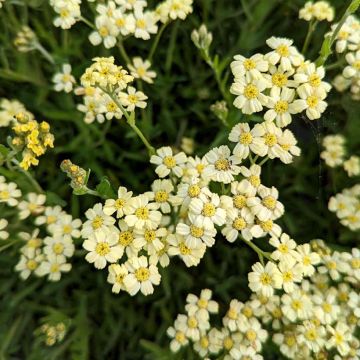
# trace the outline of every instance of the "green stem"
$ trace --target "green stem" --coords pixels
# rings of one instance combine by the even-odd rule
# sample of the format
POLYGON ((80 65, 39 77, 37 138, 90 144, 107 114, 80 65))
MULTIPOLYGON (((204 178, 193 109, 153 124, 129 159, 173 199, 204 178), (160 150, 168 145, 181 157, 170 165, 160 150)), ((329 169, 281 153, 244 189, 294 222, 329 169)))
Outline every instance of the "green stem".
POLYGON ((34 45, 37 50, 53 65, 56 63, 51 55, 40 43, 36 42, 34 45))
POLYGON ((79 19, 84 23, 90 27, 90 28, 95 30, 96 29, 94 24, 92 23, 88 20, 82 16, 81 15, 79 19))
POLYGON ((264 258, 268 259, 268 260, 272 261, 270 253, 266 252, 261 249, 256 245, 252 242, 244 239, 245 238, 241 238, 242 241, 244 242, 255 251, 258 255, 260 260, 261 260, 264 258))
POLYGON ((21 168, 20 164, 17 160, 13 158, 12 160, 11 158, 11 162, 15 164, 21 173, 23 173, 33 185, 39 194, 40 193, 44 193, 44 191, 36 180, 32 177, 30 173, 21 168))
POLYGON ((313 34, 318 23, 317 21, 312 19, 309 23, 308 30, 303 46, 302 50, 302 54, 305 54, 307 50, 311 40, 313 34))
POLYGON ((345 63, 346 62, 343 58, 338 61, 333 63, 326 66, 325 65, 326 70, 330 70, 338 68, 343 66, 345 63))
POLYGON ((335 41, 338 34, 346 20, 348 16, 355 12, 357 12, 356 11, 360 5, 360 0, 352 0, 351 2, 342 16, 337 26, 331 36, 330 35, 326 36, 324 40, 320 51, 320 55, 316 61, 316 66, 320 66, 324 65, 330 55, 331 55, 332 51, 331 49, 333 44, 335 41))
POLYGON ((257 165, 261 166, 265 164, 269 159, 269 157, 267 156, 257 165))
POLYGON ((124 115, 127 120, 128 125, 130 126, 139 137, 142 141, 148 150, 150 156, 155 154, 155 149, 149 142, 141 131, 136 125, 135 117, 135 113, 133 112, 130 114, 127 112, 113 92, 107 91, 104 88, 100 87, 101 90, 108 94, 115 103, 120 109, 124 115))
POLYGON ((155 38, 149 53, 148 59, 151 63, 154 54, 156 50, 159 43, 159 41, 165 29, 168 24, 169 23, 164 23, 160 28, 155 38))
POLYGON ((123 44, 123 40, 121 38, 118 43, 118 47, 121 55, 127 64, 131 64, 132 63, 125 49, 123 44))

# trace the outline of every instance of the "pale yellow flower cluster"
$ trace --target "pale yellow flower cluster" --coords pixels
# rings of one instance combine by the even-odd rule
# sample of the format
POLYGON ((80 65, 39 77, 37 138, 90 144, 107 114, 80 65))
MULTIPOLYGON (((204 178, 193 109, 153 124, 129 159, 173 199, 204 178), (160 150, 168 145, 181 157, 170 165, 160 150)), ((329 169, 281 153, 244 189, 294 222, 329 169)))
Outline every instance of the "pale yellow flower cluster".
POLYGON ((170 350, 176 352, 190 343, 201 358, 222 358, 230 360, 253 359, 259 360, 266 359, 261 354, 263 342, 270 341, 278 347, 280 352, 289 359, 317 359, 327 352, 331 352, 336 360, 357 359, 360 353, 360 343, 357 336, 360 323, 360 296, 357 290, 360 283, 360 251, 354 248, 351 252, 332 252, 322 240, 314 240, 311 249, 309 244, 301 245, 304 263, 309 264, 315 255, 318 259, 318 267, 307 273, 308 279, 304 279, 295 286, 291 293, 278 292, 266 295, 257 293, 251 295, 250 300, 243 302, 236 299, 232 299, 219 327, 210 323, 210 315, 218 312, 218 305, 212 298, 212 291, 204 289, 198 297, 190 293, 186 300, 186 314, 180 314, 167 332, 171 339, 170 350))

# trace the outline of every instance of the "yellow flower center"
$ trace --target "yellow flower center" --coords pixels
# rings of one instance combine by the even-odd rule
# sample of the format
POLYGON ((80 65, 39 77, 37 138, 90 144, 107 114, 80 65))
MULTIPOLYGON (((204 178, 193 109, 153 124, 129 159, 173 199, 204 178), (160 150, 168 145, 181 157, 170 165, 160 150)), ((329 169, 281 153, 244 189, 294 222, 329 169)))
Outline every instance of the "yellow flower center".
POLYGON ((145 29, 146 27, 146 22, 142 19, 137 19, 136 22, 136 27, 141 29, 145 29))
POLYGON ((132 104, 136 104, 138 102, 138 98, 135 94, 132 94, 128 95, 128 101, 132 104))
POLYGON ((41 246, 41 239, 37 238, 32 238, 34 239, 30 239, 27 243, 27 246, 31 248, 37 248, 41 246))
POLYGON ((350 33, 344 30, 340 30, 342 31, 339 31, 338 36, 338 38, 342 40, 346 40, 349 37, 350 33))
POLYGON ((153 242, 156 238, 156 232, 153 230, 145 230, 144 235, 145 240, 149 243, 153 242))
POLYGON ((193 237, 200 238, 203 236, 204 232, 203 228, 198 227, 194 225, 191 225, 190 228, 190 232, 193 237))
POLYGON ((35 260, 31 259, 27 261, 26 266, 28 270, 32 271, 36 269, 38 265, 38 264, 35 260))
POLYGON ((118 27, 120 27, 120 28, 125 26, 125 19, 123 18, 119 18, 115 20, 117 21, 115 22, 118 27))
POLYGON ((358 60, 353 63, 353 67, 358 71, 360 71, 360 60, 358 60))
POLYGON ((277 203, 276 199, 271 196, 267 196, 262 200, 262 204, 267 208, 271 210, 274 210, 276 206, 276 201, 277 203))
POLYGON ((360 269, 360 259, 356 258, 352 259, 350 263, 352 268, 355 269, 360 269))
POLYGON ((301 302, 298 300, 294 300, 291 305, 294 310, 299 310, 303 308, 301 307, 303 307, 301 302))
POLYGON ((332 311, 332 307, 331 304, 327 303, 324 303, 322 306, 324 311, 327 313, 330 313, 332 311))
POLYGON ((235 320, 238 318, 238 314, 236 310, 232 308, 230 308, 227 313, 227 315, 230 319, 235 320))
POLYGON ((123 199, 118 199, 116 200, 114 205, 117 210, 121 209, 125 204, 125 200, 123 199))
POLYGON ((327 268, 331 270, 336 270, 337 266, 336 262, 334 261, 328 261, 326 264, 327 268))
POLYGON ((293 273, 291 271, 287 271, 282 274, 283 276, 283 281, 286 282, 291 282, 293 279, 293 273))
POLYGON ((319 101, 319 99, 315 96, 309 96, 306 101, 308 105, 310 108, 314 108, 318 105, 319 101))
POLYGON ((248 180, 252 186, 257 187, 261 184, 260 177, 255 175, 251 175, 248 179, 248 180))
POLYGON ((287 83, 288 80, 286 75, 285 75, 281 73, 276 73, 272 75, 272 83, 276 86, 280 87, 284 87, 287 83))
POLYGON ((335 342, 338 345, 342 344, 344 340, 343 335, 337 332, 334 334, 335 342))
POLYGON ((107 255, 110 251, 110 247, 108 243, 101 242, 103 243, 99 243, 96 245, 95 252, 101 256, 103 256, 107 255))
POLYGON ((310 329, 305 332, 305 336, 307 340, 311 341, 315 341, 317 338, 318 337, 315 329, 311 328, 313 329, 310 329))
POLYGON ((57 218, 56 216, 50 215, 51 216, 47 216, 46 220, 47 224, 52 224, 56 222, 57 218))
POLYGON ((287 102, 282 100, 279 100, 275 105, 274 109, 278 114, 282 114, 287 112, 289 106, 287 102))
POLYGON ((216 170, 219 171, 226 171, 230 169, 230 164, 228 160, 224 159, 220 159, 216 161, 214 165, 216 170))
POLYGON ((289 249, 287 245, 285 244, 280 244, 278 248, 278 249, 281 253, 285 254, 289 252, 289 249))
POLYGON ((285 342, 287 346, 292 347, 296 344, 296 339, 294 335, 286 335, 285 338, 285 342))
POLYGON ((256 64, 255 61, 254 61, 250 59, 245 59, 247 60, 244 60, 243 64, 246 70, 248 71, 256 68, 256 64))
POLYGON ((10 193, 8 191, 4 190, 5 191, 0 191, 0 199, 2 200, 6 200, 10 198, 10 193))
POLYGON ((251 307, 247 306, 245 306, 242 311, 243 314, 248 318, 252 317, 253 315, 253 309, 252 311, 251 307))
POLYGON ((214 216, 216 212, 216 208, 215 207, 212 203, 205 203, 202 210, 202 215, 206 217, 210 217, 214 216))
POLYGON ((117 274, 115 277, 115 281, 120 284, 124 283, 123 282, 124 276, 126 275, 122 274, 117 274))
POLYGON ((200 298, 197 303, 199 308, 204 309, 206 309, 208 305, 208 301, 204 299, 200 298))
POLYGON ((187 321, 187 323, 188 327, 193 329, 197 327, 198 323, 198 322, 195 317, 191 316, 193 317, 189 317, 187 321))
POLYGON ((250 329, 246 331, 246 335, 245 333, 247 339, 252 342, 252 341, 256 340, 257 336, 256 332, 252 329, 250 329))
POLYGON ((109 102, 106 106, 108 112, 115 112, 117 108, 117 105, 113 102, 109 102))
POLYGON ((181 344, 185 342, 186 340, 185 334, 183 332, 179 331, 177 331, 175 337, 176 341, 177 341, 181 344))
POLYGON ((92 226, 94 230, 98 229, 102 226, 103 222, 104 221, 102 217, 98 215, 98 216, 95 217, 92 221, 92 226))
POLYGON ((71 80, 71 76, 68 74, 63 74, 62 78, 62 82, 67 83, 65 82, 70 82, 71 80))
POLYGON ((136 279, 140 282, 143 282, 148 280, 150 276, 150 270, 144 267, 140 267, 135 271, 135 275, 136 279))
POLYGON ((166 167, 170 169, 176 166, 176 161, 174 157, 170 156, 166 156, 165 158, 164 156, 163 162, 166 167))
POLYGON ((205 167, 205 165, 203 164, 198 164, 197 166, 196 164, 196 169, 200 175, 202 173, 205 167))
POLYGON ((232 225, 234 229, 236 229, 238 231, 243 230, 246 226, 247 225, 245 220, 243 218, 239 217, 234 220, 232 225))
POLYGON ((309 80, 310 85, 314 87, 316 87, 320 86, 321 82, 321 79, 318 74, 315 73, 315 74, 310 75, 309 80))
POLYGON ((290 53, 289 50, 288 46, 283 44, 283 45, 278 46, 276 50, 276 51, 280 56, 285 57, 289 56, 290 53))
POLYGON ((250 100, 251 99, 257 98, 258 94, 259 96, 259 91, 255 85, 251 84, 250 84, 246 86, 244 90, 244 96, 248 99, 250 100))
POLYGON ((68 10, 63 8, 62 10, 61 8, 60 14, 59 12, 61 18, 65 18, 69 16, 69 12, 68 10))
POLYGON ((260 221, 259 224, 262 229, 266 232, 268 232, 272 230, 273 226, 273 222, 272 220, 269 220, 265 221, 260 221))
POLYGON ((149 216, 149 210, 145 207, 141 207, 139 208, 135 211, 135 213, 136 217, 142 220, 147 220, 149 216))
POLYGON ((268 133, 264 136, 265 144, 270 147, 271 147, 275 145, 276 143, 277 145, 277 139, 276 135, 269 133, 268 133))
POLYGON ((270 275, 266 273, 262 273, 264 274, 261 274, 260 278, 260 282, 264 285, 270 285, 272 281, 270 275))
POLYGON ((240 135, 239 139, 240 143, 244 145, 248 145, 252 143, 253 138, 251 133, 249 132, 244 132, 240 135))
POLYGON ((60 268, 61 267, 57 264, 52 264, 50 268, 50 272, 54 273, 59 272, 60 268))
POLYGON ((160 190, 155 193, 155 201, 159 203, 166 202, 168 200, 169 196, 169 195, 166 191, 162 190, 160 190))
POLYGON ((291 145, 289 144, 282 144, 280 145, 283 150, 285 151, 289 151, 289 150, 291 147, 291 145))
POLYGON ((109 35, 109 31, 107 27, 103 26, 101 27, 100 27, 98 31, 101 37, 105 37, 109 35))
POLYGON ((124 231, 119 234, 119 244, 125 247, 132 243, 132 242, 134 238, 132 232, 128 231, 124 231))
POLYGON ((191 249, 186 246, 182 241, 179 245, 179 250, 182 255, 187 255, 191 254, 191 249))
POLYGON ((55 243, 52 248, 55 254, 59 255, 63 253, 64 247, 65 246, 61 243, 55 243))
POLYGON ((72 230, 72 227, 69 225, 64 225, 63 228, 63 233, 66 234, 71 234, 72 230))
POLYGON ((347 302, 349 298, 348 294, 345 292, 339 292, 338 297, 341 302, 347 302))
POLYGON ((231 350, 234 344, 234 343, 231 337, 230 338, 229 336, 224 339, 223 344, 224 348, 229 351, 230 350, 231 350))
POLYGON ((199 186, 197 185, 190 185, 188 189, 188 195, 193 198, 198 196, 200 194, 201 190, 199 186))
POLYGON ((236 208, 241 209, 245 207, 247 202, 247 198, 243 195, 237 195, 233 197, 233 203, 236 208))
POLYGON ((282 312, 280 308, 275 308, 272 312, 273 317, 279 319, 282 317, 282 312))

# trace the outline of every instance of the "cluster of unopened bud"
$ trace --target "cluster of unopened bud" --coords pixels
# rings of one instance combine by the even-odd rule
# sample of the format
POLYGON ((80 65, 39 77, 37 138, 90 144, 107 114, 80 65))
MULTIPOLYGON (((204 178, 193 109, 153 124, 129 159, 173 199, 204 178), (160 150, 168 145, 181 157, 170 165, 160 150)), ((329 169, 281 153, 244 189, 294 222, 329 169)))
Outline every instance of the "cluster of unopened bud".
POLYGON ((71 180, 70 186, 75 190, 83 188, 86 184, 86 182, 87 172, 82 168, 77 165, 73 164, 70 160, 66 159, 67 160, 63 160, 60 166, 62 171, 66 173, 67 175, 71 180))
POLYGON ((193 30, 192 34, 191 35, 191 39, 197 48, 201 50, 207 51, 209 48, 212 42, 213 38, 212 33, 207 30, 206 25, 202 24, 198 30, 193 30))
POLYGON ((64 323, 60 322, 54 325, 45 324, 40 327, 41 334, 45 335, 44 341, 47 346, 52 346, 59 342, 60 342, 64 339, 66 332, 66 327, 64 323))
POLYGON ((37 37, 35 33, 27 26, 23 26, 19 32, 18 32, 14 41, 14 44, 18 51, 23 52, 27 52, 33 50, 36 46, 37 41, 37 37))
POLYGON ((18 113, 15 117, 15 122, 12 128, 15 133, 15 136, 12 140, 12 144, 17 150, 22 151, 22 160, 20 165, 24 170, 28 170, 31 165, 38 165, 38 160, 37 158, 45 153, 48 147, 53 148, 54 138, 53 134, 50 133, 50 125, 44 121, 40 123, 23 113, 18 113))

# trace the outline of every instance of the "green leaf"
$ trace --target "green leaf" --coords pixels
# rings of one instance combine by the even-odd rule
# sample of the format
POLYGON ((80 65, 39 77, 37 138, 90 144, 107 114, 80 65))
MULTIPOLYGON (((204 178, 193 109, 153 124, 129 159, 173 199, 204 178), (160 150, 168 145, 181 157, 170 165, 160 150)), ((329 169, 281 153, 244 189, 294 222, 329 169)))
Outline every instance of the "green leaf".
POLYGON ((116 196, 116 195, 107 177, 103 177, 101 180, 101 181, 96 187, 96 191, 102 196, 106 198, 115 198, 116 196))

